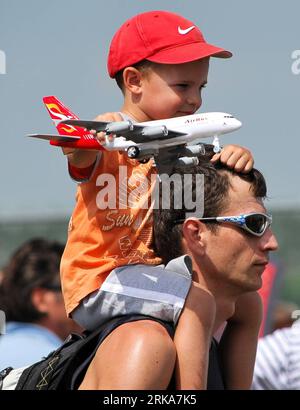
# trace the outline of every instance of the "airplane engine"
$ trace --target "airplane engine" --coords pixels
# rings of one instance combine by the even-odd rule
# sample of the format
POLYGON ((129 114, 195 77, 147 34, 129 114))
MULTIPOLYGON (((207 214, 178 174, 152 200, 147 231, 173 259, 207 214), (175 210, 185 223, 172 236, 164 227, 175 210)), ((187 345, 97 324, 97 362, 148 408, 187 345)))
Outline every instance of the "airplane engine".
POLYGON ((114 122, 110 123, 106 126, 105 131, 108 134, 122 134, 122 132, 125 132, 132 131, 134 127, 132 122, 130 121, 122 121, 120 122, 114 122))
POLYGON ((183 153, 187 156, 204 155, 205 153, 205 148, 204 144, 198 144, 196 145, 186 146, 184 151, 183 153))
POLYGON ((150 126, 152 127, 147 127, 143 129, 142 134, 143 136, 156 138, 169 135, 168 134, 168 130, 166 126, 150 126))
POLYGON ((198 165, 199 161, 200 160, 196 157, 182 157, 180 158, 179 158, 175 161, 174 166, 191 166, 198 165))
POLYGON ((132 159, 136 159, 141 160, 148 159, 158 151, 154 149, 146 149, 140 148, 137 146, 133 146, 133 145, 127 148, 127 156, 132 159))

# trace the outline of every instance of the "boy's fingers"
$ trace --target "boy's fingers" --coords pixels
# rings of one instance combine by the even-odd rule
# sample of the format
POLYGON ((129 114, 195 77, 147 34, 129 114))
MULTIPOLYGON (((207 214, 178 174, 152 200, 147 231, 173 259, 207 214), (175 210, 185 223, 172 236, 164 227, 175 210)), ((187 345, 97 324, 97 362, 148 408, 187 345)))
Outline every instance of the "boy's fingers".
POLYGON ((227 148, 226 146, 226 149, 225 149, 218 154, 220 155, 219 160, 224 164, 225 164, 230 167, 234 166, 235 162, 241 155, 241 153, 233 150, 229 147, 227 148))
POLYGON ((227 148, 223 150, 219 153, 214 154, 210 161, 212 162, 216 162, 219 161, 227 165, 228 161, 232 154, 233 156, 234 151, 226 147, 227 148))
MULTIPOLYGON (((121 115, 117 112, 109 112, 97 116, 94 120, 97 121, 112 122, 116 122, 123 121, 123 119, 121 115)), ((96 137, 100 144, 104 144, 106 140, 106 134, 103 132, 98 132, 98 134, 95 130, 91 130, 91 133, 96 137)), ((110 137, 113 138, 113 136, 110 137)))
POLYGON ((98 140, 100 144, 104 144, 105 143, 105 139, 106 135, 104 132, 98 132, 100 133, 96 133, 95 136, 97 140, 98 140))
POLYGON ((235 164, 232 168, 236 171, 239 172, 243 172, 246 166, 248 161, 247 158, 243 157, 241 157, 235 164))
POLYGON ((238 172, 242 172, 247 173, 253 168, 254 162, 251 152, 247 149, 236 145, 229 145, 225 147, 220 153, 216 154, 212 157, 211 162, 216 163, 214 162, 220 161, 229 168, 231 168, 238 172))
POLYGON ((90 133, 97 139, 99 143, 103 144, 105 141, 105 133, 103 132, 99 132, 98 134, 96 130, 90 130, 90 133))
POLYGON ((214 154, 212 158, 209 160, 214 163, 219 161, 221 154, 219 153, 215 153, 217 154, 214 154))
POLYGON ((246 173, 250 172, 253 167, 254 163, 253 159, 248 157, 246 154, 236 160, 235 164, 231 167, 236 171, 239 172, 246 173))
POLYGON ((251 158, 250 160, 248 159, 245 165, 241 170, 241 172, 246 173, 250 172, 253 168, 254 164, 254 160, 251 158))
POLYGON ((235 168, 238 162, 241 161, 242 164, 245 160, 245 156, 238 150, 234 152, 232 152, 228 157, 228 154, 226 159, 225 161, 221 154, 221 161, 225 164, 230 168, 235 168))

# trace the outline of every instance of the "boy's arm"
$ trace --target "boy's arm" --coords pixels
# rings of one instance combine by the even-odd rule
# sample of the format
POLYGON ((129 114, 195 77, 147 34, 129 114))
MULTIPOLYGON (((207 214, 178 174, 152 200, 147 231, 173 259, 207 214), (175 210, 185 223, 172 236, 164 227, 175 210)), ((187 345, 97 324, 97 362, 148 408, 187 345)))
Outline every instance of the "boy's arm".
MULTIPOLYGON (((71 176, 76 180, 85 179, 89 178, 93 170, 99 151, 97 150, 73 149, 68 148, 64 148, 63 153, 67 156, 68 160, 69 170, 71 176)), ((112 113, 104 113, 106 114, 99 115, 94 119, 97 121, 106 121, 110 122, 117 121, 123 121, 121 116, 118 112, 112 113)), ((103 141, 105 134, 101 132, 97 134, 95 131, 91 131, 99 141, 100 143, 103 141)))
POLYGON ((250 389, 252 382, 258 337, 262 316, 262 302, 258 292, 250 292, 239 297, 236 303, 236 307, 234 315, 228 321, 220 342, 220 354, 221 362, 225 383, 226 389, 250 389))
POLYGON ((253 155, 252 157, 251 151, 246 148, 236 145, 230 144, 232 145, 227 145, 222 148, 221 152, 216 154, 211 158, 211 162, 215 163, 219 161, 226 165, 229 168, 231 168, 238 172, 242 172, 245 173, 249 172, 253 168, 254 162, 253 155))

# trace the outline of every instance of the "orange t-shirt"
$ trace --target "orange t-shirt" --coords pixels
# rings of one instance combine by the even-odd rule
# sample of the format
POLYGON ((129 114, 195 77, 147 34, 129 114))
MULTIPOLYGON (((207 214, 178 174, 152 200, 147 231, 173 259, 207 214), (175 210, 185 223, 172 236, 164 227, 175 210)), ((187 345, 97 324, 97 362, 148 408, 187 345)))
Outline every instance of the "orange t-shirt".
POLYGON ((151 160, 144 164, 128 158, 126 154, 115 151, 103 152, 89 180, 79 184, 76 195, 76 205, 69 226, 68 239, 61 263, 61 271, 62 287, 67 313, 70 314, 78 305, 83 298, 100 287, 111 270, 119 266, 138 263, 155 265, 161 262, 152 249, 152 234, 153 228, 151 198, 157 176, 151 160))

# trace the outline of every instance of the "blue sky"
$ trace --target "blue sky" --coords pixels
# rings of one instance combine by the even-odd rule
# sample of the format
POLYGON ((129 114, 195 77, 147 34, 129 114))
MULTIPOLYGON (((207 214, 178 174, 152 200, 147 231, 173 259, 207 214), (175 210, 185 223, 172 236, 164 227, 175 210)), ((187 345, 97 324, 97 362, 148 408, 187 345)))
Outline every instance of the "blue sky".
POLYGON ((75 184, 68 177, 65 159, 59 150, 49 146, 46 142, 26 139, 24 134, 38 132, 51 133, 55 131, 42 103, 43 95, 56 95, 81 117, 87 119, 103 112, 120 110, 122 100, 120 91, 106 73, 106 57, 111 37, 121 24, 128 18, 142 11, 164 9, 179 13, 195 22, 201 29, 208 41, 227 48, 233 52, 234 57, 227 61, 212 59, 208 85, 204 92, 202 111, 225 111, 233 114, 243 122, 243 126, 238 132, 222 137, 222 144, 236 143, 250 148, 255 158, 256 167, 263 171, 269 187, 269 208, 288 207, 300 208, 299 176, 300 172, 300 132, 299 119, 300 73, 291 67, 300 68, 295 51, 300 49, 300 30, 299 25, 300 3, 295 0, 287 2, 260 1, 242 2, 235 0, 220 1, 214 0, 160 1, 120 0, 101 1, 39 0, 0 0, 0 131, 1 141, 0 158, 1 184, 0 219, 21 219, 35 216, 44 217, 69 215, 74 205, 75 184))

